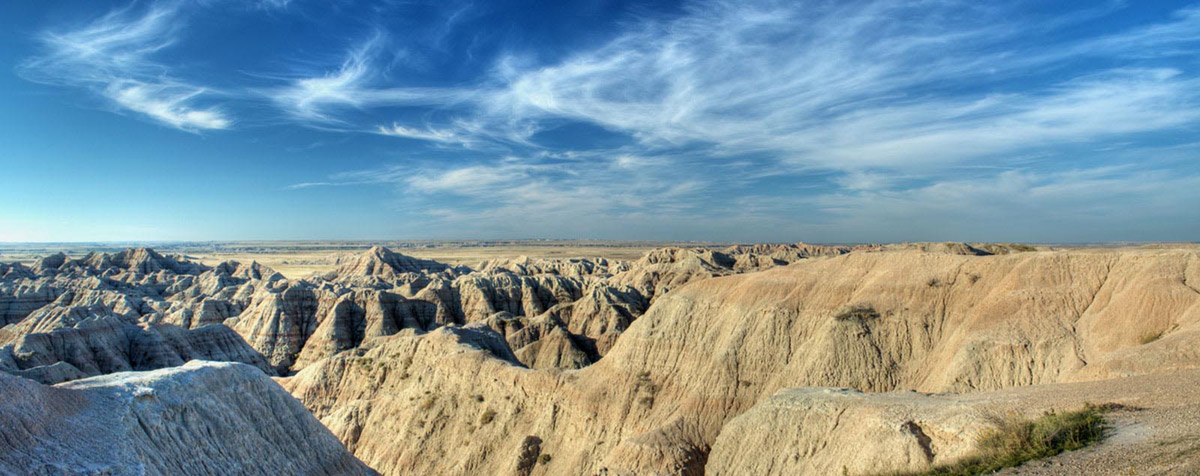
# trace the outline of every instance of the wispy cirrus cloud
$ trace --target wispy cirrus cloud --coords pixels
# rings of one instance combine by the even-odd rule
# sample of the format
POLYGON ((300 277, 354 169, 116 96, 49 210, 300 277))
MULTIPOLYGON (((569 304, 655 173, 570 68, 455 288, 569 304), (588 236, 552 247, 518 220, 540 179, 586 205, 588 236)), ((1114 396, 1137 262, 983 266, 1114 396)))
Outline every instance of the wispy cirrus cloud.
MULTIPOLYGON (((619 230, 620 222, 653 214, 679 214, 689 210, 699 212, 703 205, 694 201, 691 196, 717 184, 702 173, 681 173, 675 170, 673 161, 623 155, 613 158, 576 153, 556 154, 545 153, 532 157, 506 157, 446 167, 433 163, 418 165, 394 165, 337 174, 318 186, 336 186, 348 184, 374 184, 395 187, 405 208, 422 210, 438 227, 469 232, 519 233, 523 229, 530 233, 543 224, 561 225, 572 222, 576 228, 619 230), (633 166, 641 173, 636 176, 628 175, 633 166), (662 180, 664 175, 671 175, 671 180, 662 180)), ((545 227, 536 233, 556 233, 545 227)), ((558 233, 572 233, 571 229, 563 228, 558 233)))
MULTIPOLYGON (((1026 207, 1022 200, 973 202, 965 195, 1040 197, 1082 217, 1099 212, 1154 214, 1155 192, 1184 199, 1197 174, 1195 148, 1159 155, 1160 150, 1200 131, 1200 75, 1193 60, 1200 51, 1200 6, 1185 7, 1155 20, 1117 18, 1130 4, 1115 0, 1081 8, 1013 3, 807 0, 802 2, 695 0, 666 15, 641 9, 560 46, 547 37, 504 43, 506 24, 486 4, 396 3, 333 7, 274 0, 243 4, 243 10, 275 9, 268 27, 305 30, 304 45, 284 52, 257 50, 267 61, 222 58, 232 67, 190 76, 184 67, 192 58, 172 56, 197 5, 217 6, 220 0, 162 1, 119 9, 85 24, 54 27, 37 37, 44 51, 18 68, 30 80, 91 91, 116 110, 186 131, 225 129, 261 116, 270 126, 320 129, 307 143, 337 143, 390 162, 373 168, 355 159, 355 170, 324 177, 303 177, 290 190, 377 184, 395 188, 402 204, 443 229, 574 229, 584 232, 628 226, 689 229, 821 231, 827 225, 868 231, 870 220, 900 224, 872 210, 918 209, 925 230, 1017 219, 1004 211, 1026 207), (1071 192, 1102 201, 1104 187, 1125 187, 1129 208, 1096 208, 1069 198, 1071 192), (945 201, 976 204, 970 213, 944 209, 945 201)), ((1176 212, 1176 222, 1195 223, 1195 213, 1176 212)))
POLYGON ((727 153, 765 152, 801 165, 846 169, 874 166, 900 167, 962 161, 1069 142, 1096 140, 1195 122, 1199 90, 1194 79, 1172 68, 1149 68, 1120 60, 1165 45, 1196 51, 1195 31, 1200 30, 1200 16, 1189 9, 1170 22, 1103 37, 1037 45, 1021 38, 1044 28, 1039 25, 1013 25, 1003 20, 1003 10, 973 8, 957 2, 877 2, 781 4, 707 2, 696 7, 692 14, 670 23, 645 25, 596 50, 582 53, 560 64, 509 73, 506 87, 485 96, 484 110, 492 114, 566 117, 625 131, 646 145, 708 143, 727 153), (1124 63, 1114 67, 1070 69, 1063 64, 1086 56, 1124 63), (1054 78, 1037 77, 1043 70, 1058 70, 1054 78), (1074 51, 1074 57, 1064 57, 1054 50, 1074 51), (1130 121, 1104 120, 1124 116, 1130 121))
POLYGON ((292 78, 284 85, 264 92, 276 105, 293 118, 312 123, 344 123, 337 114, 349 110, 400 105, 419 106, 428 106, 445 104, 463 100, 471 92, 453 88, 405 87, 389 87, 381 84, 380 72, 376 66, 376 59, 384 47, 386 35, 378 30, 371 38, 350 50, 342 63, 335 68, 310 76, 292 78))
POLYGON ((429 141, 441 143, 456 144, 469 144, 472 140, 457 130, 451 129, 437 129, 430 127, 421 128, 407 127, 393 122, 391 126, 379 126, 377 133, 386 136, 402 137, 429 141))
MULTIPOLYGON (((1017 150, 1096 140, 1193 123, 1200 94, 1195 78, 1176 69, 1131 62, 1131 58, 1196 50, 1200 8, 1181 9, 1170 21, 1094 38, 1049 41, 1038 37, 1070 23, 1060 17, 1014 25, 1003 7, 979 7, 957 2, 917 3, 893 1, 776 3, 707 1, 694 3, 686 16, 670 21, 650 20, 632 27, 601 47, 580 52, 554 64, 537 64, 505 57, 473 86, 437 89, 368 87, 371 78, 379 76, 379 36, 354 49, 337 72, 298 80, 274 94, 282 105, 300 117, 334 120, 324 109, 425 105, 455 112, 441 115, 479 125, 472 131, 455 131, 456 138, 472 132, 481 140, 498 137, 529 137, 562 120, 582 121, 625 133, 648 148, 707 143, 720 153, 765 153, 785 163, 839 169, 918 166, 991 157, 1017 150), (1067 68, 1069 62, 1097 58, 1105 67, 1067 68), (1103 121, 1107 117, 1129 117, 1130 121, 1103 121), (1045 70, 1063 73, 1044 78, 1045 70)), ((447 135, 423 131, 451 131, 451 125, 431 119, 428 124, 405 126, 394 135, 443 142, 447 135)))
MULTIPOLYGON (((996 205, 963 198, 972 191, 1039 197, 1069 212, 1090 213, 1097 209, 1057 191, 1072 190, 1103 204, 1105 187, 1126 187, 1132 208, 1112 211, 1131 214, 1163 187, 1177 189, 1197 179, 1195 172, 1172 176, 1161 162, 1120 156, 1149 146, 1144 135, 1195 130, 1200 123, 1200 78, 1174 58, 1200 52, 1200 8, 1184 8, 1162 22, 1092 36, 1062 35, 1062 31, 1121 10, 1119 1, 1073 14, 1010 20, 1009 6, 974 5, 966 2, 739 2, 701 1, 674 19, 636 22, 604 44, 547 64, 504 55, 476 84, 454 88, 451 101, 426 96, 441 113, 379 131, 442 144, 513 136, 513 124, 522 124, 523 148, 502 159, 398 168, 391 180, 408 197, 460 197, 437 208, 436 218, 449 228, 527 216, 568 227, 579 215, 614 226, 644 213, 689 230, 691 220, 714 219, 815 233, 832 224, 874 232, 865 222, 882 217, 872 211, 908 206, 931 218, 930 230, 954 220, 968 230, 1010 215, 996 205), (538 136, 566 122, 588 124, 627 136, 625 145, 575 155, 575 160, 546 164, 546 156, 567 153, 538 136), (975 213, 939 213, 942 203, 976 203, 975 213), (455 129, 453 121, 474 123, 472 130, 455 129), (1110 161, 1128 166, 1117 172, 1105 168, 1110 161)), ((387 105, 419 105, 421 100, 403 96, 387 105)), ((369 69, 380 67, 366 55, 355 60, 369 69)))
POLYGON ((210 89, 172 77, 166 65, 154 59, 157 54, 174 43, 182 26, 181 3, 157 3, 139 10, 131 6, 113 11, 88 23, 44 32, 38 38, 45 49, 44 53, 20 64, 19 71, 25 78, 38 82, 86 89, 98 95, 120 110, 131 111, 163 124, 186 131, 229 128, 234 121, 220 107, 203 105, 214 93, 210 89))

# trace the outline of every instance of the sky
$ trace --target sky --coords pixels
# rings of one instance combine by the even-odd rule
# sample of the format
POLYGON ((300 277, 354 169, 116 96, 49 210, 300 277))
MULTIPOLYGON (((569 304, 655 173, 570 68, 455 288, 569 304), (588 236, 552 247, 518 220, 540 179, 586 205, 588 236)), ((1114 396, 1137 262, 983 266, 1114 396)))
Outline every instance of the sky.
POLYGON ((111 241, 341 239, 573 239, 855 242, 944 241, 1090 242, 1200 240, 1200 1, 727 1, 629 2, 614 0, 550 2, 508 1, 171 0, 124 2, 65 0, 0 2, 0 133, 0 241, 111 241))

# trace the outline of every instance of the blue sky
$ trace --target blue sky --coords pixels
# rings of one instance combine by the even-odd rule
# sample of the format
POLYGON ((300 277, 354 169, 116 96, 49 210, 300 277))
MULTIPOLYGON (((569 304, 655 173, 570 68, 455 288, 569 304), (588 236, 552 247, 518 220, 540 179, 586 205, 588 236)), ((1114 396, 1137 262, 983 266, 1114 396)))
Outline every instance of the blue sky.
POLYGON ((0 140, 0 241, 545 238, 846 242, 934 240, 1068 242, 1200 240, 1200 2, 990 2, 951 1, 591 2, 220 0, 161 0, 156 2, 10 1, 0 8, 0 140))

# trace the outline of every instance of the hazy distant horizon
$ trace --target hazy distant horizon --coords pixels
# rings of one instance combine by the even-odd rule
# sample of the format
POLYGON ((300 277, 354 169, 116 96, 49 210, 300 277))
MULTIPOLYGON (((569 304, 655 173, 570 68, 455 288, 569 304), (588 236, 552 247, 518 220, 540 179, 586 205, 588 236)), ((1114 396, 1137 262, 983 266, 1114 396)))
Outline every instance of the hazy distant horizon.
POLYGON ((659 243, 695 243, 699 245, 733 245, 738 242, 744 245, 792 245, 796 243, 807 243, 811 245, 901 245, 920 242, 937 243, 1010 243, 1016 245, 1063 246, 1127 246, 1150 245, 1200 245, 1200 241, 1080 241, 1076 242, 1058 241, 970 241, 948 240, 896 241, 819 241, 797 240, 774 241, 760 240, 756 241, 696 240, 607 240, 585 239, 441 239, 419 240, 386 239, 370 240, 342 240, 125 240, 103 241, 0 241, 0 248, 28 245, 33 246, 82 246, 95 245, 99 247, 153 247, 157 245, 177 246, 182 245, 252 245, 256 243, 312 243, 316 245, 332 245, 387 246, 393 243, 400 245, 417 245, 422 242, 440 246, 446 243, 486 243, 491 246, 500 243, 600 243, 604 245, 655 245, 659 243))
POLYGON ((1193 242, 1200 233, 1200 1, 1104 2, 1082 6, 1029 1, 979 5, 969 2, 838 1, 490 2, 313 2, 308 0, 69 2, 8 2, 0 6, 0 108, 0 242, 371 240, 455 240, 467 236, 656 241, 871 243, 927 241, 1054 243, 1193 242))

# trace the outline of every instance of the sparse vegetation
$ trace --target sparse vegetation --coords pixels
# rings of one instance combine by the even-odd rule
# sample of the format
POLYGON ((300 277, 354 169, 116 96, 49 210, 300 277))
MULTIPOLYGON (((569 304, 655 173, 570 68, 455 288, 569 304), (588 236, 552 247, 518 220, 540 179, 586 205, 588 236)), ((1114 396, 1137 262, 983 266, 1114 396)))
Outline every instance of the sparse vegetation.
POLYGON ((420 405, 420 410, 427 410, 431 409, 434 405, 436 401, 436 396, 429 396, 425 399, 424 399, 420 405))
POLYGON ((654 403, 656 394, 659 389, 658 385, 650 379, 650 373, 648 371, 639 373, 635 386, 635 391, 642 394, 638 400, 639 404, 648 407, 652 407, 654 403))
POLYGON ((493 421, 497 413, 497 412, 491 409, 488 409, 482 413, 479 420, 479 424, 481 427, 490 423, 493 421))
POLYGON ((1061 413, 1050 411, 1035 419, 1030 420, 1014 413, 994 418, 995 427, 981 434, 977 443, 978 454, 951 465, 938 467, 926 472, 910 474, 937 476, 960 476, 990 474, 1004 468, 1019 466, 1026 462, 1056 455, 1068 451, 1076 450, 1098 441, 1103 437, 1105 428, 1103 412, 1124 408, 1118 405, 1087 405, 1083 409, 1061 413))
POLYGON ((880 317, 879 312, 875 310, 873 306, 866 304, 852 304, 844 307, 837 312, 834 317, 836 321, 845 321, 854 320, 862 322, 876 319, 880 317))
POLYGON ((942 281, 938 278, 934 277, 930 277, 926 282, 927 287, 939 287, 942 285, 942 281))
POLYGON ((550 454, 544 453, 540 455, 539 459, 539 463, 543 465, 547 464, 550 462, 552 458, 550 454))

